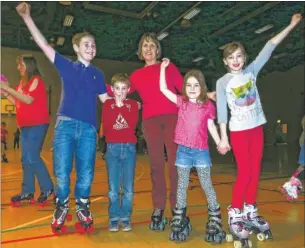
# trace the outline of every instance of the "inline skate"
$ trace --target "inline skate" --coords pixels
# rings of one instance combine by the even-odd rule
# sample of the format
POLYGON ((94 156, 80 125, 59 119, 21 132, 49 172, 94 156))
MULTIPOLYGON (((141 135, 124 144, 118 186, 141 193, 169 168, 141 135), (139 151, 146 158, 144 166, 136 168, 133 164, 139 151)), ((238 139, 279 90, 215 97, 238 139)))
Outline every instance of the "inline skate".
POLYGON ((68 215, 69 209, 69 201, 68 197, 62 204, 57 196, 55 199, 54 199, 56 207, 53 214, 53 219, 51 224, 52 232, 55 234, 65 233, 67 231, 67 227, 64 224, 66 220, 68 221, 72 220, 72 217, 69 213, 68 215))
POLYGON ((81 233, 87 232, 91 232, 94 230, 93 225, 93 218, 91 213, 89 209, 90 207, 90 202, 89 198, 80 198, 76 200, 76 214, 79 222, 75 223, 75 228, 81 233))
POLYGON ((164 231, 165 227, 165 226, 168 222, 168 221, 166 217, 164 218, 163 216, 164 210, 156 208, 153 213, 151 217, 151 222, 149 226, 150 228, 150 230, 157 230, 164 231))
POLYGON ((285 196, 286 200, 291 201, 296 200, 301 192, 302 188, 302 183, 299 179, 295 177, 290 177, 292 178, 288 181, 282 186, 280 188, 281 193, 285 196))
POLYGON ((18 207, 20 206, 22 201, 27 201, 31 204, 35 204, 37 202, 34 199, 34 194, 32 193, 21 193, 17 195, 16 195, 11 198, 10 206, 14 207, 18 207))
POLYGON ((173 217, 170 223, 171 229, 171 231, 169 239, 172 241, 186 241, 187 237, 189 236, 192 229, 190 222, 190 220, 188 216, 186 216, 186 208, 178 208, 176 207, 173 211, 173 217))
POLYGON ((206 230, 205 241, 207 242, 211 242, 219 244, 221 243, 224 238, 225 240, 226 234, 223 230, 222 225, 222 220, 221 215, 220 206, 219 206, 215 209, 208 208, 208 213, 209 217, 208 221, 206 225, 206 230))

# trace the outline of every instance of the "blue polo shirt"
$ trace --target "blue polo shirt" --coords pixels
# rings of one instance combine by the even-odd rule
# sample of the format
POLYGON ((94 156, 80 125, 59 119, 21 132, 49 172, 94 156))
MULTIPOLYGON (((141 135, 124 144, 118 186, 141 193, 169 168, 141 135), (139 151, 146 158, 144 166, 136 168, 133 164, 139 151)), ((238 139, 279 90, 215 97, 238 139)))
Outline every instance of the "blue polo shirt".
POLYGON ((54 64, 58 71, 59 72, 62 84, 62 88, 60 104, 57 114, 57 116, 63 116, 89 123, 96 127, 97 123, 96 122, 97 99, 98 95, 103 94, 107 92, 103 73, 92 65, 91 64, 87 67, 79 61, 74 62, 66 58, 57 52, 56 52, 54 64))

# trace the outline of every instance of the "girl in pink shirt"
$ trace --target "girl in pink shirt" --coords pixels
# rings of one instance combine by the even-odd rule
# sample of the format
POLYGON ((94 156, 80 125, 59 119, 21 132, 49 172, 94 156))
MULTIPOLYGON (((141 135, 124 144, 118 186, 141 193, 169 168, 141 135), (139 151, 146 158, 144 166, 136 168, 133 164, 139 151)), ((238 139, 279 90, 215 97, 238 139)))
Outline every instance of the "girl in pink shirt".
POLYGON ((172 230, 170 237, 171 241, 185 241, 191 230, 190 219, 186 215, 186 196, 189 180, 190 171, 192 167, 196 167, 200 183, 206 195, 208 203, 209 221, 208 219, 205 241, 210 242, 221 243, 226 234, 222 229, 222 224, 220 208, 216 198, 216 194, 211 181, 210 172, 211 162, 208 145, 208 129, 216 144, 220 143, 220 138, 216 127, 213 120, 215 119, 215 107, 208 98, 207 93, 207 89, 204 76, 200 70, 191 70, 184 76, 183 96, 177 95, 167 88, 165 71, 169 63, 169 59, 164 59, 161 65, 160 80, 160 91, 172 102, 178 107, 178 118, 175 132, 174 141, 178 146, 175 165, 176 165, 178 174, 177 197, 177 201, 176 206, 173 211, 173 218, 170 225, 172 230))

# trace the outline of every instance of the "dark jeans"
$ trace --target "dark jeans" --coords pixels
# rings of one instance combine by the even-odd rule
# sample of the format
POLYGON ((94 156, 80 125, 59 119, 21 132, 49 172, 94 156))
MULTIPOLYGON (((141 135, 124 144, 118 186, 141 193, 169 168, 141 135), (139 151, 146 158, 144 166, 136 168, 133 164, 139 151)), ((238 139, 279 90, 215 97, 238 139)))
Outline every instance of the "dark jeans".
POLYGON ((18 150, 19 148, 19 137, 17 140, 15 137, 14 142, 14 149, 16 149, 16 146, 18 150))
POLYGON ((149 160, 150 160, 151 171, 152 189, 152 197, 154 208, 165 209, 167 191, 166 187, 166 183, 164 171, 165 164, 164 155, 164 142, 166 147, 168 159, 168 167, 170 183, 170 195, 169 197, 171 208, 174 208, 176 204, 177 182, 177 173, 175 165, 177 146, 173 141, 174 135, 177 119, 177 115, 173 114, 167 115, 157 116, 146 119, 143 120, 143 132, 145 139, 147 143, 149 160))
POLYGON ((47 131, 49 124, 40 125, 27 127, 22 127, 21 130, 22 157, 23 176, 22 189, 23 193, 35 193, 35 175, 37 177, 41 192, 45 192, 53 189, 53 184, 50 177, 49 173, 43 161, 40 156, 40 154, 47 131))

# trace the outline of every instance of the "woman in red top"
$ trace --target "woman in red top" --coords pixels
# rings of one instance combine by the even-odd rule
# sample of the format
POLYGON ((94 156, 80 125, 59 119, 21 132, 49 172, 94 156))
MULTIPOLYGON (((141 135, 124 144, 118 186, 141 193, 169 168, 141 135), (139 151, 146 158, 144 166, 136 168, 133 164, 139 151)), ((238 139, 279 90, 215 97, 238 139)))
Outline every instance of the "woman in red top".
POLYGON ((29 56, 19 56, 17 59, 17 68, 20 72, 21 78, 20 82, 16 89, 11 88, 8 83, 1 81, 1 93, 6 96, 9 101, 16 106, 16 114, 17 124, 21 131, 22 159, 23 174, 22 191, 21 193, 11 198, 12 204, 15 205, 19 205, 20 201, 26 200, 32 202, 34 197, 35 187, 35 176, 36 174, 40 187, 41 193, 37 200, 40 203, 44 203, 53 192, 53 184, 47 169, 43 161, 40 156, 40 152, 46 135, 49 124, 49 116, 48 112, 46 88, 38 70, 35 57, 29 56))
MULTIPOLYGON (((161 46, 159 41, 154 33, 145 33, 142 37, 138 45, 138 58, 145 61, 145 66, 133 72, 130 77, 131 83, 131 91, 136 90, 140 96, 143 102, 142 122, 143 132, 147 145, 151 169, 152 191, 152 198, 154 209, 151 220, 152 222, 150 226, 152 230, 164 229, 162 218, 166 203, 166 182, 164 172, 165 161, 164 160, 164 142, 166 147, 168 158, 168 165, 170 184, 170 194, 169 198, 171 207, 173 210, 176 204, 177 180, 177 174, 175 166, 175 161, 177 146, 173 141, 174 137, 174 132, 177 120, 177 115, 178 111, 176 106, 171 102, 161 93, 159 88, 160 70, 161 63, 157 60, 161 57, 161 46)), ((174 92, 182 92, 183 79, 177 67, 171 62, 166 75, 169 89, 174 92)))

